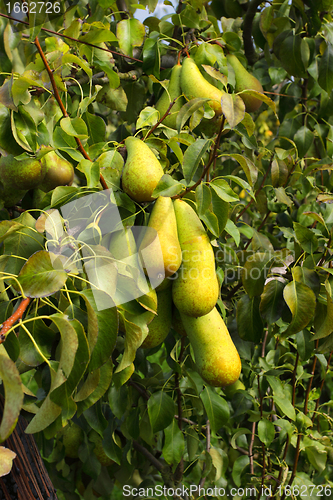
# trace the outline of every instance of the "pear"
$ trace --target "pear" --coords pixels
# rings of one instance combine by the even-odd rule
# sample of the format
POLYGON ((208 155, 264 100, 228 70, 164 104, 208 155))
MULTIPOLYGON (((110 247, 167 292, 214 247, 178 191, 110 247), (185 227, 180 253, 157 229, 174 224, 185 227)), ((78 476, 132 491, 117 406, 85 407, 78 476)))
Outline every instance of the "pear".
POLYGON ((221 98, 224 92, 219 89, 207 81, 201 73, 195 62, 191 57, 187 57, 182 63, 181 80, 181 88, 187 99, 202 97, 211 99, 208 103, 215 112, 216 115, 222 115, 221 98))
POLYGON ((139 252, 146 248, 144 253, 145 261, 149 263, 149 274, 155 276, 161 271, 160 253, 159 252, 160 248, 162 252, 164 270, 165 276, 168 277, 175 273, 181 265, 182 255, 177 232, 177 225, 172 198, 159 196, 155 203, 149 219, 148 227, 156 231, 146 231, 140 246, 139 252))
POLYGON ((113 460, 109 458, 104 450, 103 445, 103 440, 101 436, 99 435, 97 431, 93 430, 92 430, 89 435, 89 440, 95 444, 94 450, 93 451, 96 457, 101 464, 103 466, 107 467, 113 464, 114 462, 113 460))
POLYGON ((177 99, 173 105, 168 116, 164 119, 162 123, 168 127, 175 129, 176 127, 176 121, 177 115, 179 111, 185 102, 183 97, 180 97, 182 93, 180 83, 180 79, 182 67, 179 63, 172 68, 168 89, 168 93, 165 89, 155 106, 160 114, 160 119, 165 114, 171 102, 175 99, 177 99))
POLYGON ((58 186, 71 185, 73 181, 74 177, 74 170, 72 164, 68 161, 64 159, 59 157, 54 151, 50 151, 40 159, 45 173, 44 179, 38 188, 47 193, 58 186))
POLYGON ((171 327, 172 313, 172 300, 171 287, 169 287, 164 290, 157 293, 157 314, 149 325, 149 332, 143 343, 142 342, 141 347, 146 348, 152 348, 157 346, 162 343, 167 336, 169 332, 171 327))
POLYGON ((153 200, 152 195, 153 192, 160 179, 164 174, 162 166, 150 148, 141 140, 135 137, 127 137, 125 141, 128 156, 124 168, 122 178, 122 186, 124 191, 134 200, 138 202, 148 202, 153 200))
POLYGON ((215 262, 214 253, 208 237, 204 228, 200 220, 194 210, 184 201, 177 198, 174 202, 174 206, 177 223, 178 236, 182 252, 183 261, 181 266, 177 272, 177 276, 173 283, 172 290, 174 304, 181 313, 195 317, 206 315, 212 310, 218 300, 219 292, 219 286, 215 270, 215 262))
MULTIPOLYGON (((249 73, 234 54, 229 54, 226 56, 228 61, 234 70, 236 83, 235 87, 235 91, 240 92, 244 90, 254 90, 263 93, 263 88, 261 84, 257 78, 249 73)), ((262 101, 253 96, 241 94, 241 98, 243 99, 246 108, 246 112, 250 113, 258 110, 262 103, 262 101)))
POLYGON ((210 385, 220 387, 233 384, 238 380, 241 370, 241 361, 239 355, 226 326, 215 306, 208 314, 197 318, 190 317, 181 313, 181 319, 193 349, 195 361, 198 371, 202 378, 210 385))
POLYGON ((7 156, 2 156, 0 160, 0 178, 5 191, 10 190, 23 190, 27 191, 38 187, 43 180, 44 176, 44 171, 41 162, 35 158, 19 160, 15 159, 13 155, 9 155, 7 156))
POLYGON ((26 190, 19 190, 15 188, 9 187, 5 188, 1 182, 0 183, 0 205, 2 201, 4 207, 11 207, 17 204, 24 196, 27 192, 26 190))

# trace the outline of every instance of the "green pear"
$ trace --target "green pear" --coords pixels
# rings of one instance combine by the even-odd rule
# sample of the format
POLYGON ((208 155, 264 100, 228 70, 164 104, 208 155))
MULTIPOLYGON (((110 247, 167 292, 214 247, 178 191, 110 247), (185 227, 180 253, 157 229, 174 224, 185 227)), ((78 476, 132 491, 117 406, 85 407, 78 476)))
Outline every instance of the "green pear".
POLYGON ((15 159, 13 155, 6 156, 2 156, 0 160, 0 178, 5 191, 9 189, 17 190, 23 190, 27 191, 38 187, 43 180, 45 173, 41 163, 38 159, 32 158, 20 160, 15 159))
POLYGON ((172 313, 172 300, 171 287, 169 287, 164 290, 157 293, 157 315, 152 321, 149 325, 149 332, 143 343, 142 342, 141 347, 146 348, 152 348, 157 346, 162 343, 167 336, 169 332, 171 327, 172 313))
POLYGON ((176 127, 176 121, 177 115, 179 111, 185 102, 184 98, 180 96, 182 93, 180 83, 180 79, 182 67, 179 63, 172 68, 169 84, 168 87, 168 91, 164 90, 161 96, 157 102, 155 107, 156 107, 160 114, 161 119, 166 112, 170 104, 173 100, 177 99, 173 105, 168 116, 164 119, 162 123, 168 127, 175 129, 176 127))
POLYGON ((72 422, 63 427, 65 428, 58 433, 63 436, 63 442, 65 449, 65 453, 67 457, 72 458, 78 458, 78 449, 83 440, 84 436, 84 431, 76 424, 72 422))
POLYGON ((148 227, 156 231, 146 231, 140 246, 139 251, 145 250, 144 255, 146 262, 149 262, 149 275, 157 275, 161 270, 160 253, 160 248, 162 252, 164 271, 166 277, 173 275, 177 271, 181 264, 182 256, 180 245, 178 239, 176 218, 172 198, 159 196, 155 203, 149 219, 148 227))
POLYGON ((74 170, 72 164, 68 161, 64 159, 59 157, 54 151, 51 151, 41 158, 41 160, 45 174, 44 179, 38 188, 45 192, 49 192, 59 186, 71 185, 73 181, 74 177, 74 170))
POLYGON ((17 204, 24 196, 27 192, 26 190, 19 190, 15 188, 9 187, 5 188, 1 182, 0 183, 0 205, 2 201, 4 207, 11 207, 17 204))
POLYGON ((103 440, 101 436, 94 430, 92 430, 89 434, 89 440, 95 444, 94 450, 93 451, 98 460, 101 464, 103 466, 107 467, 113 464, 114 462, 113 460, 108 457, 103 447, 103 440))
POLYGON ((181 313, 181 319, 193 349, 195 361, 198 371, 202 378, 210 385, 220 387, 233 384, 238 380, 241 370, 241 361, 239 355, 226 326, 218 310, 214 307, 208 314, 197 318, 190 317, 181 313))
POLYGON ((125 139, 125 143, 127 150, 127 157, 122 176, 122 186, 124 191, 134 200, 138 202, 148 202, 153 200, 152 194, 156 186, 163 175, 164 174, 162 166, 150 148, 141 139, 134 137, 129 137, 125 139))
POLYGON ((219 89, 207 81, 201 73, 195 62, 191 57, 187 57, 182 63, 181 80, 181 88, 187 99, 202 97, 210 99, 209 104, 215 112, 216 115, 222 115, 221 98, 224 92, 219 89))
MULTIPOLYGON (((235 88, 235 92, 240 92, 244 90, 254 90, 263 93, 263 88, 261 84, 257 78, 249 73, 234 54, 229 54, 226 56, 228 61, 234 70, 236 83, 235 88)), ((250 113, 258 110, 262 103, 261 100, 251 95, 241 94, 241 98, 243 99, 246 108, 246 112, 250 113)))
POLYGON ((178 236, 182 252, 182 264, 178 271, 172 287, 173 301, 178 310, 185 315, 196 317, 206 315, 212 310, 218 300, 219 292, 219 286, 215 270, 215 260, 214 253, 207 234, 200 220, 194 210, 184 201, 177 198, 174 202, 174 206, 177 223, 178 236))

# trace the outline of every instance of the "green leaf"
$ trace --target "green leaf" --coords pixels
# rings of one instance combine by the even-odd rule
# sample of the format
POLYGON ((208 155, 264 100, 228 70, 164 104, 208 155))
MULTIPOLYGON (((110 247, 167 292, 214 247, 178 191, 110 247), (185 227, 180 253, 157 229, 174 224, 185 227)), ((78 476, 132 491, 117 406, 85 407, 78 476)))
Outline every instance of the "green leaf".
POLYGON ((207 185, 203 183, 200 183, 197 187, 195 193, 197 206, 197 210, 199 215, 204 214, 209 208, 211 204, 211 191, 207 185))
POLYGON ((210 184, 211 187, 216 193, 220 198, 226 202, 234 202, 239 200, 239 199, 238 195, 234 192, 228 183, 228 182, 221 178, 215 178, 210 184))
POLYGON ((333 48, 332 44, 327 42, 327 47, 325 51, 320 60, 318 70, 318 83, 329 95, 333 88, 333 48))
POLYGON ((224 398, 217 394, 214 389, 207 385, 200 395, 200 397, 203 403, 209 420, 212 433, 216 434, 220 428, 224 426, 228 421, 230 417, 230 413, 228 405, 224 398))
POLYGON ((88 42, 94 44, 96 44, 109 41, 115 42, 117 41, 117 37, 110 30, 106 29, 97 29, 93 28, 88 31, 88 33, 79 37, 80 42, 81 41, 88 42))
POLYGON ((143 109, 140 113, 139 117, 136 123, 136 129, 138 130, 145 127, 151 127, 155 125, 158 121, 159 119, 159 113, 157 109, 148 106, 143 109))
POLYGON ((159 181, 152 194, 153 197, 156 198, 160 196, 170 197, 178 194, 185 190, 185 186, 176 180, 168 174, 164 174, 159 181))
POLYGON ((274 424, 270 421, 264 418, 263 418, 259 421, 258 426, 258 435, 260 440, 265 446, 269 446, 271 444, 274 439, 275 435, 275 428, 274 424))
POLYGON ((292 314, 292 320, 288 328, 283 335, 293 335, 306 327, 314 316, 316 301, 315 293, 307 286, 302 283, 296 281, 292 281, 285 286, 283 293, 284 299, 288 306, 292 314))
POLYGON ((289 207, 293 206, 293 201, 287 195, 285 191, 284 187, 280 186, 282 187, 274 188, 274 190, 278 203, 283 203, 289 207))
POLYGON ((304 126, 302 126, 296 133, 294 136, 294 141, 296 145, 298 150, 298 154, 299 158, 303 158, 306 154, 312 145, 314 138, 314 134, 308 127, 304 126))
MULTIPOLYGON (((111 358, 107 362, 94 372, 89 373, 88 377, 77 394, 79 398, 77 405, 77 413, 79 417, 85 410, 89 408, 102 398, 108 389, 111 383, 112 376, 113 370, 113 363, 111 358)), ((77 400, 75 397, 75 401, 77 400)))
POLYGON ((15 452, 9 449, 2 446, 0 446, 0 477, 4 476, 10 473, 11 469, 12 469, 13 461, 16 457, 17 456, 15 452))
POLYGON ((244 265, 242 273, 242 279, 243 285, 246 291, 250 298, 262 294, 269 269, 268 265, 272 259, 272 255, 267 252, 257 252, 250 255, 247 259, 244 265))
POLYGON ((209 65, 203 64, 201 65, 207 73, 209 75, 215 79, 221 82, 226 88, 228 81, 227 77, 217 69, 209 65))
POLYGON ((123 19, 117 23, 117 29, 116 31, 120 49, 121 49, 124 54, 131 56, 133 55, 133 47, 141 46, 143 44, 145 35, 145 27, 139 20, 135 19, 123 19))
POLYGON ((312 466, 319 472, 323 472, 326 466, 327 458, 327 451, 323 449, 321 449, 317 446, 316 445, 312 446, 307 446, 305 449, 306 454, 309 461, 312 466))
POLYGON ((272 183, 273 187, 278 187, 283 186, 286 182, 288 175, 288 169, 286 164, 283 160, 275 159, 272 161, 271 170, 271 175, 272 183))
POLYGON ((179 134, 181 130, 187 121, 195 111, 205 104, 210 99, 208 98, 196 98, 189 101, 184 105, 182 107, 178 113, 177 115, 176 124, 177 130, 179 134))
POLYGON ((194 143, 189 146, 185 152, 183 160, 183 167, 182 167, 185 179, 188 184, 189 184, 195 174, 200 163, 204 155, 208 149, 211 143, 210 140, 201 139, 197 139, 194 143))
POLYGON ((293 279, 296 281, 301 282, 308 286, 308 287, 312 289, 316 296, 318 296, 320 292, 321 285, 319 276, 317 272, 312 269, 309 269, 303 266, 294 266, 292 270, 293 279))
POLYGON ((252 161, 246 157, 242 155, 238 154, 225 154, 224 152, 223 156, 227 156, 231 157, 237 161, 243 169, 248 181, 251 186, 252 187, 255 183, 257 179, 258 173, 258 171, 256 167, 252 161))
POLYGON ((238 302, 236 315, 238 332, 240 337, 245 340, 250 341, 257 343, 261 340, 263 333, 263 325, 259 310, 259 305, 260 301, 259 297, 255 296, 251 298, 247 295, 243 295, 238 302))
POLYGON ((101 154, 97 161, 99 165, 100 172, 103 176, 109 188, 114 189, 120 189, 120 182, 124 161, 121 155, 117 150, 111 150, 101 154))
MULTIPOLYGON (((87 62, 87 61, 76 56, 73 54, 67 53, 63 55, 62 62, 64 65, 68 63, 78 65, 91 79, 92 75, 92 70, 87 62)), ((89 36, 89 32, 88 34, 85 36, 89 36)))
POLYGON ((88 134, 87 127, 83 119, 79 117, 72 118, 68 117, 66 117, 61 119, 60 124, 61 127, 64 132, 68 135, 72 137, 76 137, 83 140, 88 138, 88 134))
POLYGON ((317 250, 318 246, 318 241, 315 233, 306 227, 296 222, 293 223, 296 238, 302 249, 304 249, 307 253, 312 254, 317 250))
POLYGON ((165 439, 165 443, 162 450, 163 455, 164 459, 167 463, 171 465, 175 465, 179 463, 183 455, 185 446, 184 438, 183 434, 179 428, 176 419, 173 419, 172 423, 168 427, 164 429, 165 439))
POLYGON ((279 379, 270 375, 266 375, 267 380, 273 392, 273 399, 280 411, 283 417, 286 415, 289 418, 294 421, 296 418, 296 413, 294 408, 291 402, 291 396, 289 396, 288 392, 284 390, 283 386, 279 379))
POLYGON ((81 293, 86 305, 88 316, 88 340, 91 357, 89 365, 89 371, 93 371, 102 366, 110 357, 114 349, 117 337, 118 329, 118 312, 116 307, 111 307, 99 310, 98 305, 104 301, 106 294, 103 292, 86 289, 81 292, 81 293))
POLYGON ((241 122, 242 122, 245 116, 245 105, 243 100, 238 95, 226 93, 223 93, 221 99, 222 112, 226 119, 231 129, 235 127, 241 122))
POLYGON ((232 478, 237 487, 240 487, 242 483, 241 475, 249 464, 250 462, 249 457, 247 456, 240 456, 238 457, 237 457, 233 465, 232 474, 232 478))
POLYGON ((0 375, 4 388, 5 398, 4 407, 0 427, 0 442, 5 441, 10 435, 14 429, 20 413, 23 402, 23 390, 20 375, 15 364, 8 356, 2 344, 0 346, 0 375))
POLYGON ((324 317, 319 319, 315 318, 315 328, 316 334, 312 337, 314 341, 315 340, 329 336, 333 331, 333 303, 332 299, 326 291, 327 302, 327 306, 326 313, 324 317))
POLYGON ((238 228, 231 219, 228 219, 226 223, 225 230, 234 240, 237 247, 239 246, 240 240, 240 233, 238 228))
POLYGON ((274 324, 281 317, 282 311, 285 305, 283 297, 283 292, 285 284, 277 279, 273 279, 264 286, 264 289, 261 295, 260 308, 260 312, 263 318, 270 324, 274 324))
MULTIPOLYGON (((67 279, 67 273, 63 268, 62 263, 58 256, 42 249, 41 251, 34 253, 23 266, 18 276, 18 280, 24 292, 27 297, 44 297, 49 296, 61 289, 64 285, 67 279)), ((13 286, 17 289, 17 284, 13 286)))
POLYGON ((173 420, 176 412, 176 407, 175 403, 171 397, 167 395, 164 391, 158 391, 151 395, 148 401, 148 413, 150 422, 152 427, 153 433, 155 433, 168 427, 173 420))

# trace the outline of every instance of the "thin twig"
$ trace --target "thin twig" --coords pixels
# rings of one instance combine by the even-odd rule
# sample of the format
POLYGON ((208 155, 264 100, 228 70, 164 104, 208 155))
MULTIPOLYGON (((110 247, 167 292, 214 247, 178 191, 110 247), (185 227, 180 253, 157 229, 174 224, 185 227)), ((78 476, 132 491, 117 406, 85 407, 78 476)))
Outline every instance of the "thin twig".
MULTIPOLYGON (((308 412, 308 402, 314 376, 316 366, 317 358, 318 357, 314 356, 313 361, 311 373, 311 377, 309 380, 305 397, 304 406, 304 414, 306 415, 308 412)), ((319 340, 317 340, 315 344, 315 349, 317 349, 318 348, 319 340)))
POLYGON ((146 140, 156 129, 163 121, 168 115, 171 109, 175 103, 177 99, 177 98, 172 101, 171 101, 169 106, 167 110, 163 116, 160 119, 151 129, 147 134, 145 137, 146 140))
POLYGON ((133 447, 139 452, 147 458, 158 471, 163 472, 164 468, 163 464, 151 453, 143 446, 135 440, 133 440, 133 447))
POLYGON ((320 398, 321 393, 324 385, 325 381, 329 368, 330 363, 332 358, 333 351, 331 351, 329 355, 329 357, 327 361, 327 366, 326 371, 321 383, 320 388, 320 394, 316 401, 316 403, 312 418, 313 423, 319 406, 320 398))
POLYGON ((252 424, 251 439, 249 447, 249 454, 250 468, 250 472, 253 476, 254 472, 253 449, 255 436, 256 426, 256 422, 253 422, 252 424))
MULTIPOLYGON (((68 117, 69 116, 62 102, 53 74, 39 41, 37 37, 36 37, 34 42, 44 64, 46 70, 50 79, 51 84, 53 89, 53 93, 56 100, 61 110, 64 117, 68 117)), ((89 160, 92 161, 87 153, 84 148, 79 138, 75 137, 76 142, 79 150, 84 157, 89 160)), ((104 189, 108 189, 108 186, 102 174, 100 174, 100 181, 104 189)))
MULTIPOLYGON (((178 370, 175 375, 175 389, 177 394, 178 420, 178 426, 181 432, 182 430, 182 426, 183 422, 182 417, 182 394, 179 383, 180 382, 180 378, 178 370)), ((174 479, 176 483, 179 483, 182 479, 184 471, 184 459, 183 454, 178 464, 174 473, 174 479)), ((181 347, 178 362, 179 366, 181 364, 185 348, 185 339, 186 338, 182 337, 181 342, 181 347)))

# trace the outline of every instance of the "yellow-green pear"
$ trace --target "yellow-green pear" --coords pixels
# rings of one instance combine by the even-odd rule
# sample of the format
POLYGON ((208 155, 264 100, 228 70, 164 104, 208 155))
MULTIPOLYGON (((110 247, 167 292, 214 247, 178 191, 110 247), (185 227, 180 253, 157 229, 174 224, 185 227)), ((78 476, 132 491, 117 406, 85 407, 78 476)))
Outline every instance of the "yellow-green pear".
MULTIPOLYGON (((244 90, 254 90, 263 93, 263 88, 261 84, 257 78, 253 75, 249 73, 234 54, 229 54, 226 56, 228 61, 234 70, 236 83, 235 88, 235 92, 240 92, 244 90)), ((241 98, 243 99, 246 108, 246 112, 250 113, 258 110, 262 103, 261 100, 253 96, 245 94, 241 94, 241 98)))
POLYGON ((58 434, 63 436, 63 442, 66 456, 70 458, 78 458, 78 449, 84 438, 84 433, 81 427, 74 423, 70 422, 58 434))
POLYGON ((201 73, 195 62, 191 57, 187 57, 182 63, 181 80, 181 87, 183 92, 187 99, 202 97, 210 99, 209 104, 215 112, 216 115, 222 115, 221 98, 224 92, 219 89, 207 81, 201 73))
POLYGON ((132 199, 138 202, 148 202, 153 200, 152 195, 153 192, 160 179, 164 174, 162 166, 147 144, 138 138, 134 137, 129 137, 125 139, 125 143, 127 150, 127 157, 122 176, 122 188, 132 199))
POLYGON ((59 186, 71 185, 73 181, 74 177, 74 169, 71 163, 64 159, 59 157, 54 151, 51 151, 45 155, 41 158, 41 162, 45 173, 42 183, 39 185, 39 189, 45 192, 48 192, 59 186))
POLYGON ((162 123, 168 127, 176 129, 176 121, 177 115, 179 111, 185 102, 184 98, 180 95, 182 94, 180 80, 182 67, 179 63, 172 68, 169 84, 167 88, 162 94, 155 106, 160 114, 160 119, 167 111, 171 102, 176 99, 176 100, 172 107, 168 116, 164 119, 162 123))
POLYGON ((196 317, 208 314, 213 308, 218 300, 219 292, 219 286, 215 269, 215 260, 214 253, 207 234, 199 218, 193 209, 184 201, 180 199, 175 199, 174 206, 177 222, 178 236, 182 252, 182 264, 178 271, 172 287, 173 301, 175 305, 180 312, 189 316, 196 317))
POLYGON ((233 384, 238 380, 241 370, 241 361, 239 355, 226 326, 215 306, 207 315, 196 318, 190 317, 181 313, 181 319, 193 349, 195 361, 198 371, 202 378, 210 385, 220 387, 233 384))
POLYGON ((147 336, 141 346, 141 347, 146 348, 152 348, 157 346, 162 343, 167 336, 169 332, 171 327, 172 315, 172 300, 171 287, 169 287, 164 290, 157 293, 157 314, 149 325, 149 332, 147 336))
POLYGON ((10 189, 15 189, 28 191, 29 190, 38 187, 44 178, 44 170, 41 163, 38 159, 31 158, 20 160, 15 159, 13 155, 6 156, 2 156, 0 160, 0 179, 5 190, 10 189))
POLYGON ((172 198, 159 196, 155 203, 148 222, 148 228, 156 230, 154 231, 147 230, 140 245, 140 252, 145 248, 144 257, 146 262, 149 262, 149 274, 156 275, 161 271, 160 252, 160 248, 162 252, 163 264, 166 277, 173 275, 177 271, 181 264, 182 258, 181 250, 178 238, 176 218, 172 198))

